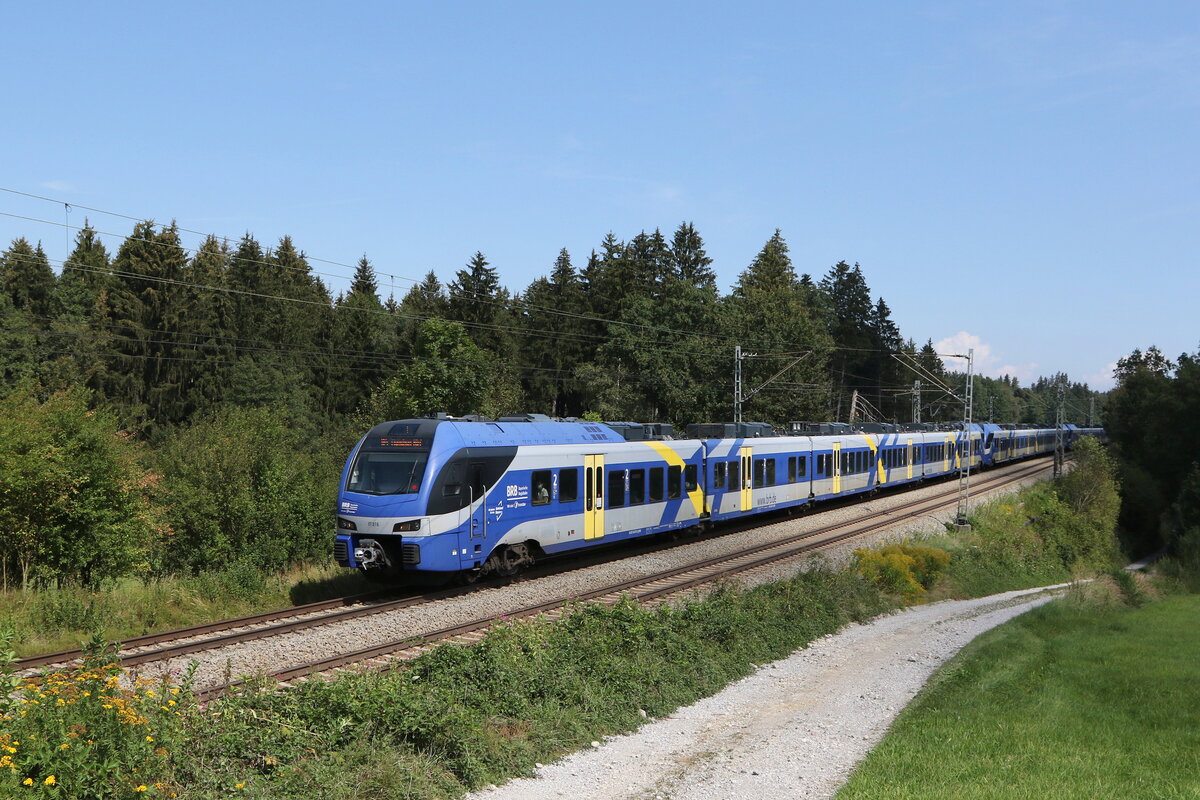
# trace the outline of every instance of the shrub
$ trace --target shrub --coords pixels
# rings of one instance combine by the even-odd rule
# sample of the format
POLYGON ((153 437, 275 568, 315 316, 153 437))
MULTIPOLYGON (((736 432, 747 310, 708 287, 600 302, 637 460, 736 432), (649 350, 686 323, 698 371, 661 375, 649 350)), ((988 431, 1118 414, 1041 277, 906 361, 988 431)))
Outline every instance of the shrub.
POLYGON ((312 444, 303 432, 294 429, 278 411, 258 408, 226 408, 183 430, 165 444, 157 460, 164 474, 162 498, 173 533, 166 541, 162 559, 166 568, 196 571, 243 562, 253 562, 260 569, 277 569, 304 559, 328 557, 337 470, 333 455, 314 455, 312 444))
POLYGON ((146 554, 156 532, 146 493, 151 477, 143 470, 139 445, 118 432, 115 419, 103 411, 88 410, 88 391, 78 388, 53 394, 42 403, 27 388, 0 399, 0 585, 80 583, 93 587, 103 581, 145 569, 146 554))
POLYGON ((952 557, 945 550, 909 543, 894 543, 878 549, 861 549, 854 551, 856 572, 884 591, 900 595, 907 603, 926 594, 950 563, 952 557))

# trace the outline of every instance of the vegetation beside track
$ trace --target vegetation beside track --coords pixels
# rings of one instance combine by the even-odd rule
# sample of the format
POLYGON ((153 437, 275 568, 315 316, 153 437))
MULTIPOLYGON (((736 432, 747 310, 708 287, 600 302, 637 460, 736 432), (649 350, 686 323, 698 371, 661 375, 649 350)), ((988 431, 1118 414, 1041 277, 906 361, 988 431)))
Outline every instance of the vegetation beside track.
POLYGON ((289 607, 295 605, 378 589, 360 576, 330 563, 299 565, 277 573, 265 572, 246 561, 237 561, 225 569, 208 571, 192 576, 175 576, 149 581, 126 579, 99 591, 70 586, 0 592, 0 628, 13 631, 13 650, 21 657, 76 648, 96 633, 111 641, 289 607))

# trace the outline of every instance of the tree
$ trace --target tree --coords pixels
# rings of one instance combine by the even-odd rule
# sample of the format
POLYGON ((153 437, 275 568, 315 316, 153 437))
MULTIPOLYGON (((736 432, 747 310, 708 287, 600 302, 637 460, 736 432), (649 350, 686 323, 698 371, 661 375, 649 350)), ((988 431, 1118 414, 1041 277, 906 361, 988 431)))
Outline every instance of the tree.
POLYGON ((479 346, 499 355, 506 355, 511 349, 508 345, 507 332, 503 330, 506 320, 502 313, 507 297, 502 294, 497 271, 491 266, 482 253, 477 251, 463 270, 457 271, 455 280, 450 284, 447 318, 462 323, 473 341, 479 346))
MULTIPOLYGON (((798 356, 808 354, 769 387, 759 392, 743 409, 744 417, 782 424, 792 420, 825 419, 830 386, 825 367, 832 342, 827 332, 806 303, 804 291, 799 284, 781 231, 776 230, 750 265, 741 275, 731 294, 722 304, 725 331, 730 345, 740 344, 758 354, 743 364, 743 383, 748 391, 763 386, 768 379, 798 356)), ((723 362, 732 374, 732 355, 731 351, 723 362)))
POLYGON ((401 368, 371 395, 355 414, 358 427, 365 428, 384 420, 415 417, 437 412, 456 414, 481 413, 492 414, 513 409, 500 407, 503 402, 510 402, 514 383, 501 367, 497 365, 487 352, 473 342, 460 322, 429 318, 422 323, 413 360, 401 368))
POLYGON ((0 287, 8 294, 15 309, 26 313, 38 328, 47 328, 53 310, 51 299, 55 286, 55 276, 40 243, 35 247, 22 237, 15 240, 7 251, 0 255, 0 287))
POLYGON ((102 411, 89 410, 89 393, 81 387, 54 393, 43 402, 37 400, 30 385, 0 400, 0 495, 6 499, 0 506, 0 586, 9 587, 19 578, 22 585, 77 583, 93 588, 103 581, 144 570, 156 528, 145 492, 151 480, 142 466, 139 446, 117 430, 115 418, 102 411))

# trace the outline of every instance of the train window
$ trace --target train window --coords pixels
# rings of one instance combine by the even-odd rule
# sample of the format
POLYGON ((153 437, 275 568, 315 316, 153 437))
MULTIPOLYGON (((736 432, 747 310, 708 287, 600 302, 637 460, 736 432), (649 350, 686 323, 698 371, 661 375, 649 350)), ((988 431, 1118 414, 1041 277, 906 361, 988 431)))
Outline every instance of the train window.
POLYGON ((593 469, 589 467, 585 469, 585 511, 593 511, 593 469))
POLYGON ((690 492, 696 491, 698 487, 697 472, 697 466, 693 464, 689 464, 685 466, 684 475, 685 491, 690 492))
POLYGON ((850 474, 849 465, 850 453, 843 451, 840 459, 841 475, 850 474))
POLYGON ((739 466, 737 461, 730 461, 728 465, 729 486, 728 487, 730 491, 740 491, 740 485, 739 466))
POLYGON ((551 470, 540 470, 532 472, 531 481, 531 505, 547 505, 550 501, 551 479, 551 470))
POLYGON ((608 476, 608 495, 607 508, 617 508, 625 505, 625 484, 626 470, 610 470, 608 476))
MULTIPOLYGON (((650 469, 650 477, 649 498, 650 502, 662 502, 664 495, 664 469, 661 467, 655 467, 650 469)), ((723 464, 718 464, 718 466, 723 466, 723 464)))
POLYGON ((669 466, 667 476, 667 495, 668 499, 677 499, 681 497, 682 493, 682 469, 678 466, 669 466))
POLYGON ((803 478, 806 476, 806 456, 800 456, 797 460, 797 478, 803 478))
POLYGON ((764 486, 765 474, 765 459, 755 459, 753 466, 753 488, 759 488, 764 486))
POLYGON ((718 462, 714 464, 714 488, 724 488, 726 484, 726 466, 725 462, 718 462))
POLYGON ((787 467, 787 481, 789 484, 796 482, 796 457, 793 456, 788 458, 787 467))
POLYGON ((560 503, 565 502, 573 502, 577 500, 578 494, 578 470, 573 468, 560 470, 559 475, 559 493, 558 500, 560 503))
POLYGON ((595 492, 597 503, 597 507, 599 507, 603 498, 604 492, 604 484, 603 479, 604 471, 604 467, 596 467, 596 475, 595 492))
POLYGON ((633 469, 629 471, 629 506, 645 504, 646 489, 645 484, 645 469, 633 469))
POLYGON ((765 485, 770 486, 776 485, 776 459, 771 458, 766 460, 766 481, 765 485))

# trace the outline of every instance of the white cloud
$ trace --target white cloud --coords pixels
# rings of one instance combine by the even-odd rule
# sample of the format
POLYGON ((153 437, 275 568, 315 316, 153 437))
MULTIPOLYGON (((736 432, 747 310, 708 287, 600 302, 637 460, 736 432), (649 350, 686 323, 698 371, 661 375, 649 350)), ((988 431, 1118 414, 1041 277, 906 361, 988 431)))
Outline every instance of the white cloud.
POLYGON ((1103 369, 1094 373, 1085 376, 1083 380, 1088 384, 1091 389, 1099 391, 1106 391, 1115 387, 1115 380, 1113 376, 1117 366, 1117 362, 1111 362, 1103 369))
POLYGON ((1038 362, 1015 363, 1003 361, 998 355, 994 353, 992 347, 978 336, 965 331, 960 332, 936 342, 934 346, 948 369, 956 371, 965 371, 967 367, 967 358, 949 357, 945 354, 965 354, 973 350, 974 370, 976 374, 997 378, 1006 375, 1016 377, 1022 384, 1027 385, 1040 376, 1038 362))
POLYGON ((51 191, 62 192, 73 192, 77 191, 76 187, 72 184, 68 182, 59 180, 51 180, 40 183, 41 187, 51 191))
POLYGON ((967 359, 950 357, 945 354, 967 354, 969 350, 973 350, 973 356, 976 373, 984 373, 991 364, 996 360, 992 354, 990 345, 983 342, 980 337, 965 331, 961 331, 937 342, 933 345, 948 369, 958 371, 965 371, 967 367, 967 359))

